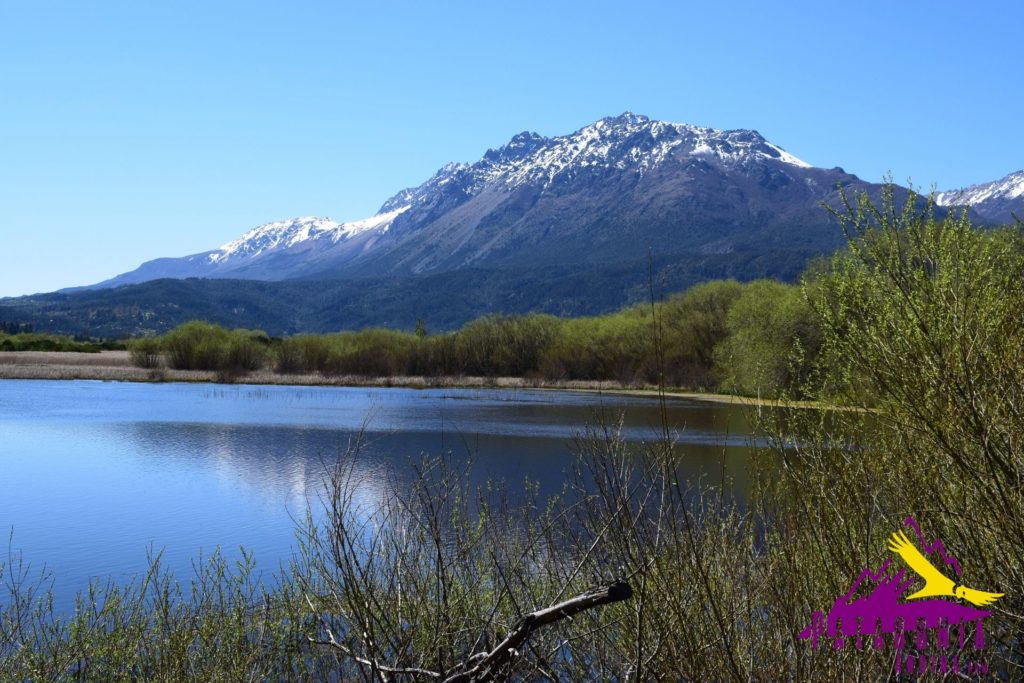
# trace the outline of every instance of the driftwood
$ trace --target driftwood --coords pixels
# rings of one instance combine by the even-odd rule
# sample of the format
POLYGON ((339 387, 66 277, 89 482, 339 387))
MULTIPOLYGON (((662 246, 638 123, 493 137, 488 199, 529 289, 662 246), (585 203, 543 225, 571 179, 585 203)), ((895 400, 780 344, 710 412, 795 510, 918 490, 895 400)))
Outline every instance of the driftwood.
POLYGON ((447 677, 443 683, 479 683, 493 679, 516 653, 535 630, 541 627, 573 616, 590 608, 626 600, 632 596, 632 588, 627 582, 618 581, 608 585, 592 588, 582 594, 550 607, 525 615, 499 645, 489 652, 482 655, 476 655, 471 661, 480 659, 470 670, 447 677))
MULTIPOLYGON (((542 627, 571 617, 592 608, 626 600, 632 597, 632 588, 627 582, 617 581, 609 584, 592 588, 577 596, 552 606, 523 615, 502 642, 489 652, 477 653, 456 669, 461 669, 472 664, 470 668, 442 679, 444 683, 481 683, 495 679, 526 642, 534 631, 542 627)), ((386 682, 392 676, 419 676, 441 680, 443 674, 420 668, 393 667, 357 656, 328 632, 329 640, 316 642, 339 649, 357 661, 368 666, 386 682)))

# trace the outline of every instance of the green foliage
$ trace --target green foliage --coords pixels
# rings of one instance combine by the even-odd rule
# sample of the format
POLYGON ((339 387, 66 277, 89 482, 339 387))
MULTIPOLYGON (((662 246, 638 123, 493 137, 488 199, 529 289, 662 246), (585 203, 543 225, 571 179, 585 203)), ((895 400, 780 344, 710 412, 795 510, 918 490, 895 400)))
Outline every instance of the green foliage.
MULTIPOLYGON (((798 565, 808 584, 821 586, 819 595, 837 595, 861 568, 877 563, 877 551, 909 515, 944 542, 962 562, 965 583, 1006 593, 986 623, 987 656, 997 679, 1018 677, 1023 650, 1018 615, 1024 613, 1024 555, 1024 498, 1019 487, 1024 477, 1024 300, 1024 238, 1015 230, 979 230, 961 213, 937 218, 930 203, 911 195, 903 206, 896 203, 890 187, 877 205, 862 195, 846 203, 837 216, 847 233, 850 246, 809 282, 805 293, 822 335, 816 373, 804 386, 809 396, 865 409, 833 413, 796 411, 767 425, 777 437, 785 473, 770 485, 770 504, 779 517, 778 542, 792 548, 815 547, 821 552, 802 557, 798 565)), ((848 654, 829 652, 826 657, 834 671, 867 665, 848 654)))
POLYGON ((733 280, 726 280, 703 283, 671 298, 663 305, 660 317, 663 328, 662 340, 666 373, 665 379, 669 384, 703 389, 714 386, 715 351, 729 336, 727 321, 729 312, 746 287, 733 280))
POLYGON ((143 337, 143 338, 132 340, 128 343, 129 355, 132 364, 138 367, 149 369, 154 369, 162 366, 162 359, 163 345, 160 339, 152 337, 143 337))
POLYGON ((124 344, 119 342, 89 340, 83 341, 66 336, 26 332, 19 332, 12 334, 0 331, 0 351, 28 351, 96 353, 105 350, 114 350, 126 348, 124 344))
POLYGON ((490 316, 470 322, 454 335, 455 354, 461 374, 492 376, 524 376, 536 372, 544 352, 550 345, 558 332, 561 322, 552 316, 530 315, 518 317, 490 316))
MULTIPOLYGON (((773 396, 794 386, 809 373, 817 346, 817 330, 799 288, 763 280, 746 285, 728 279, 700 284, 661 303, 634 306, 612 314, 567 319, 541 314, 514 316, 493 315, 479 318, 450 333, 428 334, 422 325, 412 332, 375 328, 325 335, 296 335, 273 343, 261 333, 231 332, 219 326, 194 321, 175 328, 160 341, 170 368, 249 371, 270 363, 277 373, 375 377, 408 376, 450 376, 519 377, 555 380, 613 380, 629 385, 664 383, 695 389, 715 388, 718 376, 727 378, 722 384, 731 391, 773 396)), ((152 362, 141 353, 135 363, 152 362)))
POLYGON ((159 555, 152 559, 150 570, 140 581, 123 584, 93 582, 77 599, 73 614, 55 613, 44 579, 36 582, 18 558, 7 568, 6 599, 0 601, 0 681, 95 681, 100 682, 167 681, 316 680, 318 668, 315 656, 301 655, 300 611, 286 586, 268 593, 261 584, 252 556, 244 553, 240 561, 231 564, 218 553, 207 559, 199 558, 191 584, 183 586, 161 568, 159 555))
POLYGON ((774 398, 785 392, 792 393, 799 390, 807 379, 810 363, 816 357, 820 341, 820 331, 801 288, 772 281, 762 280, 747 284, 729 309, 726 319, 727 334, 714 352, 724 388, 740 393, 774 398))
POLYGON ((219 369, 223 361, 230 333, 222 327, 200 321, 192 321, 176 328, 166 335, 162 342, 167 354, 167 362, 170 368, 192 370, 214 370, 219 369))
POLYGON ((642 381, 650 376, 653 369, 651 362, 653 347, 651 342, 653 327, 649 308, 639 306, 611 315, 588 318, 579 318, 566 321, 559 334, 543 358, 542 370, 549 376, 567 379, 602 380, 616 380, 628 383, 642 381))
POLYGON ((313 335, 296 335, 282 341, 274 350, 275 368, 277 372, 288 374, 310 374, 316 372, 325 372, 328 367, 328 362, 331 356, 331 345, 328 337, 313 335))
POLYGON ((959 496, 969 487, 973 501, 1000 515, 989 521, 1018 544, 1024 543, 1024 504, 1019 487, 1024 477, 1024 454, 1019 437, 1024 431, 1024 298, 1024 237, 1015 229, 984 231, 974 228, 964 214, 936 219, 930 205, 920 212, 910 203, 897 208, 889 195, 880 208, 861 197, 841 215, 851 239, 849 252, 838 255, 811 301, 824 326, 823 365, 831 370, 825 388, 846 403, 872 403, 893 429, 878 432, 900 436, 899 451, 913 453, 916 463, 928 472, 957 473, 959 496))
POLYGON ((175 369, 190 370, 209 370, 227 373, 228 378, 231 374, 248 372, 262 368, 266 360, 270 339, 263 331, 237 330, 228 330, 220 326, 193 320, 176 328, 163 337, 159 343, 165 354, 168 366, 175 369))

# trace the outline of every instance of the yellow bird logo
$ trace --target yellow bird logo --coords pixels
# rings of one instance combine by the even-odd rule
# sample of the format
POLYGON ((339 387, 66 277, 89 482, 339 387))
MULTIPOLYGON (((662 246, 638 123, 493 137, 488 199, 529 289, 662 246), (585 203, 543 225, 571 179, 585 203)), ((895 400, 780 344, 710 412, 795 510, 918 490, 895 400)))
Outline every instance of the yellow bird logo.
POLYGON ((988 606, 1000 598, 1005 594, 982 591, 957 584, 943 574, 919 551, 902 531, 898 531, 889 538, 888 548, 898 554, 914 572, 925 581, 925 586, 920 590, 906 597, 907 600, 934 597, 957 597, 979 606, 988 606))

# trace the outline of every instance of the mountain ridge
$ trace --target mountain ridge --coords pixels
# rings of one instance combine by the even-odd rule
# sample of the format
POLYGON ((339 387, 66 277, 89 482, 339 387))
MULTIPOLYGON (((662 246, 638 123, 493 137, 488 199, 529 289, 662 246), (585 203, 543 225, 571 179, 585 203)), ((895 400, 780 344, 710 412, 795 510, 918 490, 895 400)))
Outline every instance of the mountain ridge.
MULTIPOLYGON (((751 129, 723 130, 662 121, 627 112, 619 116, 603 118, 568 135, 547 137, 525 130, 500 147, 489 149, 474 163, 448 163, 419 186, 403 189, 385 201, 376 216, 343 223, 311 217, 267 223, 216 249, 175 259, 158 259, 96 285, 106 287, 164 277, 201 277, 279 280, 298 278, 366 277, 384 274, 409 275, 471 267, 514 267, 548 261, 569 247, 596 263, 619 259, 624 248, 633 259, 644 249, 666 244, 715 254, 745 245, 710 234, 725 225, 735 234, 746 227, 772 227, 770 197, 743 198, 749 175, 769 194, 786 185, 808 186, 799 199, 804 214, 797 223, 819 227, 828 222, 817 206, 818 198, 834 191, 834 183, 864 184, 839 169, 815 169, 751 129), (700 216, 689 231, 675 228, 700 216), (722 201, 721 194, 730 192, 736 197, 722 201), (683 244, 670 244, 685 232, 683 244), (709 239, 693 233, 707 231, 709 239)), ((837 230, 824 242, 838 244, 837 230)))
POLYGON ((968 186, 960 190, 940 192, 936 194, 936 202, 939 206, 948 207, 969 205, 977 214, 990 221, 1000 223, 1011 223, 1017 218, 1024 219, 1024 170, 1019 170, 998 180, 968 186))
MULTIPOLYGON (((261 327, 272 333, 317 332, 381 325, 410 328, 422 318, 432 330, 452 329, 479 315, 541 312, 563 315, 602 313, 648 298, 651 272, 658 291, 677 291, 703 280, 717 278, 794 280, 812 258, 832 252, 845 242, 841 230, 824 206, 840 206, 841 193, 865 192, 876 202, 883 188, 838 168, 816 168, 750 129, 724 130, 659 121, 628 112, 593 122, 567 135, 548 137, 524 130, 471 163, 447 163, 418 186, 402 189, 384 201, 374 217, 344 222, 313 216, 264 223, 215 249, 179 258, 160 258, 93 286, 0 301, 0 320, 30 323, 42 330, 97 336, 160 332, 196 316, 232 326, 261 327)), ((938 196, 943 206, 955 206, 967 196, 980 201, 989 217, 1016 210, 1018 173, 1000 181, 938 196)), ((897 203, 909 192, 897 186, 897 203)))
MULTIPOLYGON (((215 249, 181 257, 162 257, 89 287, 109 287, 169 277, 193 277, 266 280, 355 278, 385 275, 405 276, 465 268, 510 268, 556 262, 566 252, 593 263, 637 257, 643 249, 668 248, 710 254, 768 245, 825 251, 841 244, 841 235, 818 205, 837 202, 836 186, 877 193, 877 187, 841 170, 813 167, 751 129, 726 130, 655 120, 629 112, 603 118, 566 135, 548 137, 525 130, 471 163, 449 162, 418 186, 406 188, 386 199, 375 216, 341 223, 325 217, 304 217, 264 223, 215 249)), ((1024 170, 999 180, 935 194, 938 206, 973 205, 975 215, 989 222, 1012 222, 1014 216, 1024 214, 1024 170)))

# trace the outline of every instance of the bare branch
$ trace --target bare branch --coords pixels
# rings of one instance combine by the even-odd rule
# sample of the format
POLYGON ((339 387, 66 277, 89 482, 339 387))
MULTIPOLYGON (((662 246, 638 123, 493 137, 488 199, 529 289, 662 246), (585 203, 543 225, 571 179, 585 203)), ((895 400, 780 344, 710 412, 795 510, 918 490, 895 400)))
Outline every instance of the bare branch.
POLYGON ((592 608, 629 599, 633 594, 631 586, 624 581, 617 581, 607 585, 592 588, 577 596, 556 605, 525 615, 499 645, 486 655, 470 670, 447 677, 444 683, 477 683, 493 680, 535 630, 546 625, 565 619, 592 608))

